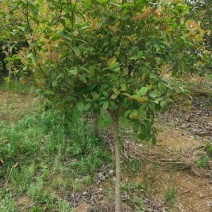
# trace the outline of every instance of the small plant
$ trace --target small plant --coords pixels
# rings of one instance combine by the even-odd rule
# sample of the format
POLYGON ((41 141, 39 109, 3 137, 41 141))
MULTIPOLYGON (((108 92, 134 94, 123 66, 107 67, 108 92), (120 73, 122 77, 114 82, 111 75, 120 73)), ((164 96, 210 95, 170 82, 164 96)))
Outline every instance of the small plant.
POLYGON ((143 203, 143 199, 140 197, 136 198, 134 198, 131 200, 132 202, 135 206, 137 212, 143 212, 144 211, 143 208, 144 204, 143 203))
MULTIPOLYGON (((70 211, 70 207, 68 202, 64 200, 60 199, 59 199, 58 203, 58 207, 59 211, 64 212, 70 211)), ((71 210, 71 212, 74 212, 74 210, 71 210)))
POLYGON ((10 211, 11 212, 15 212, 16 210, 15 206, 15 202, 12 196, 14 196, 10 193, 8 193, 6 192, 0 191, 0 211, 2 212, 6 212, 10 211))
POLYGON ((206 151, 208 157, 212 158, 212 143, 208 142, 205 147, 206 151))
POLYGON ((170 211, 171 210, 172 210, 175 204, 176 204, 177 198, 177 192, 178 194, 177 189, 175 186, 172 186, 168 188, 165 194, 165 199, 168 205, 170 211))
POLYGON ((208 155, 207 155, 203 156, 203 157, 196 160, 196 163, 199 167, 208 168, 209 163, 209 159, 208 155))
POLYGON ((90 176, 86 176, 81 179, 76 179, 72 186, 73 186, 74 191, 80 191, 82 187, 86 186, 90 184, 91 184, 92 180, 90 176))
POLYGON ((143 212, 144 205, 143 202, 143 195, 144 189, 143 185, 137 182, 136 183, 132 182, 134 183, 130 182, 132 183, 122 183, 121 186, 121 192, 124 193, 124 192, 129 194, 129 196, 127 200, 126 201, 128 205, 136 211, 139 212, 143 212))
POLYGON ((132 189, 131 185, 127 183, 121 183, 121 190, 122 192, 129 191, 132 189))
POLYGON ((129 159, 131 160, 127 160, 125 164, 123 165, 125 165, 124 170, 128 170, 126 171, 133 175, 134 174, 138 173, 141 169, 142 167, 142 161, 137 159, 129 159))
POLYGON ((212 80, 212 74, 209 74, 206 76, 207 80, 212 80))

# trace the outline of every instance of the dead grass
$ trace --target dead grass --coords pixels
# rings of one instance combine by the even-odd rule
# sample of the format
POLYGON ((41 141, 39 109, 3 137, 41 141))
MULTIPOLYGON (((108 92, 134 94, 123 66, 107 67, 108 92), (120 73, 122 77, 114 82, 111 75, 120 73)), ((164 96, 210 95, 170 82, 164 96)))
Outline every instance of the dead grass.
POLYGON ((160 156, 156 167, 154 164, 153 161, 144 166, 142 172, 138 176, 133 179, 134 182, 138 182, 143 184, 147 186, 147 194, 149 197, 159 201, 166 202, 164 197, 167 190, 173 186, 177 187, 177 203, 173 210, 177 212, 212 212, 212 181, 208 174, 209 170, 197 167, 194 162, 196 153, 201 148, 202 144, 181 130, 180 131, 173 129, 169 129, 159 133, 158 138, 158 142, 156 146, 151 150, 150 149, 151 154, 166 154, 161 158, 166 158, 166 166, 169 160, 171 160, 175 157, 177 152, 180 161, 188 164, 186 169, 186 165, 182 170, 180 168, 176 169, 172 168, 172 166, 169 166, 168 169, 164 169, 163 163, 160 163, 160 156), (181 160, 187 156, 187 160, 181 160), (170 153, 174 153, 172 158, 170 153))
POLYGON ((0 120, 6 120, 12 122, 14 122, 24 115, 33 107, 37 100, 37 98, 35 94, 28 95, 20 94, 15 93, 11 92, 8 93, 4 91, 0 91, 0 120))

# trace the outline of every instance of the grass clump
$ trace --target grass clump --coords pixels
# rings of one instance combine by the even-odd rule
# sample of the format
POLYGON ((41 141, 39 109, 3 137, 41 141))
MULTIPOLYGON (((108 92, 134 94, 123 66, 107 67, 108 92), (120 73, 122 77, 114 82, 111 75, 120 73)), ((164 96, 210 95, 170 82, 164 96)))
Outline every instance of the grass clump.
POLYGON ((206 155, 196 160, 197 167, 198 166, 204 168, 206 168, 207 169, 209 165, 209 159, 208 155, 206 155))
POLYGON ((205 147, 206 151, 208 157, 212 158, 212 143, 208 142, 207 142, 205 147))
POLYGON ((169 207, 169 211, 173 211, 172 210, 175 205, 177 201, 177 196, 178 192, 176 187, 174 186, 170 186, 172 187, 169 187, 165 193, 165 199, 169 207))

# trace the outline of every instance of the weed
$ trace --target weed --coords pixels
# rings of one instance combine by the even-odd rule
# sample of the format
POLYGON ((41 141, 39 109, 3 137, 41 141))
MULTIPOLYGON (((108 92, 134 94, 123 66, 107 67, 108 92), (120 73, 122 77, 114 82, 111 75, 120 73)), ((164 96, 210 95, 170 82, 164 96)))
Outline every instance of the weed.
POLYGON ((170 186, 172 187, 169 187, 165 193, 165 199, 169 207, 169 211, 170 209, 171 211, 176 203, 177 199, 177 192, 178 194, 177 189, 175 186, 170 186))
POLYGON ((196 163, 199 167, 208 168, 209 163, 209 159, 208 155, 207 155, 203 156, 203 157, 196 160, 196 163))
POLYGON ((99 124, 99 129, 103 129, 106 130, 111 126, 112 122, 112 120, 110 116, 106 111, 102 111, 100 118, 99 116, 98 126, 99 124))
MULTIPOLYGON (((65 212, 70 211, 70 207, 68 202, 64 200, 60 199, 58 201, 58 208, 60 212, 65 212)), ((72 212, 74 212, 74 209, 71 209, 72 212)))
POLYGON ((176 123, 174 121, 170 121, 168 124, 168 127, 173 128, 175 127, 176 123))
MULTIPOLYGON (((28 93, 33 90, 33 87, 29 87, 21 83, 20 80, 16 79, 12 79, 12 80, 10 79, 9 83, 9 87, 10 91, 17 93, 28 93)), ((7 83, 6 81, 8 80, 4 80, 4 81, 5 82, 1 83, 0 88, 1 90, 6 91, 7 83)))
POLYGON ((212 74, 208 74, 206 77, 207 80, 212 80, 212 74))
POLYGON ((33 177, 35 173, 35 165, 32 163, 31 165, 26 167, 27 166, 21 166, 21 169, 15 168, 12 170, 10 178, 11 178, 10 183, 11 181, 12 186, 21 194, 28 188, 29 184, 33 181, 33 177))
POLYGON ((42 200, 42 198, 44 194, 43 192, 44 184, 43 180, 40 178, 38 178, 36 184, 35 182, 31 183, 31 185, 29 186, 27 194, 32 198, 35 200, 42 200))
POLYGON ((205 147, 206 151, 208 157, 212 158, 212 143, 208 142, 207 143, 205 147))
POLYGON ((128 205, 129 205, 137 211, 140 212, 144 211, 143 210, 144 205, 143 203, 143 199, 142 195, 144 191, 143 189, 143 185, 142 185, 139 183, 122 183, 121 186, 121 192, 123 193, 127 192, 126 193, 130 194, 130 198, 129 196, 127 200, 128 205))
POLYGON ((15 207, 15 202, 11 193, 12 192, 7 193, 9 192, 4 192, 0 190, 0 211, 3 212, 9 212, 7 211, 13 212, 17 211, 15 207))
POLYGON ((139 170, 140 172, 143 162, 141 160, 135 159, 128 159, 130 160, 126 160, 124 164, 124 170, 127 170, 128 173, 132 175, 136 174, 136 172, 137 174, 139 170))

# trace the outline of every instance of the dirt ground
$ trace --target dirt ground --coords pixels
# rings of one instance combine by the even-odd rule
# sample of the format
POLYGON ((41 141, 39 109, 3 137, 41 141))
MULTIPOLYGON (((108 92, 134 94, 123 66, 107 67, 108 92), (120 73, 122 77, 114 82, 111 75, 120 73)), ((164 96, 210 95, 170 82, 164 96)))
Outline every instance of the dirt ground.
POLYGON ((167 130, 158 134, 158 143, 156 149, 162 146, 166 148, 170 151, 176 151, 180 156, 178 160, 184 163, 185 167, 182 166, 182 170, 179 168, 173 172, 175 173, 164 171, 160 173, 162 181, 160 182, 162 186, 161 191, 166 191, 169 186, 174 185, 177 187, 178 191, 177 206, 175 209, 176 211, 197 212, 212 212, 212 170, 206 170, 202 168, 197 167, 194 162, 198 158, 198 154, 201 154, 202 143, 197 141, 186 133, 180 130, 176 131, 172 130, 167 130))
POLYGON ((32 106, 36 103, 36 99, 37 99, 35 94, 30 95, 24 94, 16 94, 12 92, 1 91, 0 89, 0 120, 16 121, 18 119, 22 116, 24 116, 27 111, 32 108, 32 106))

